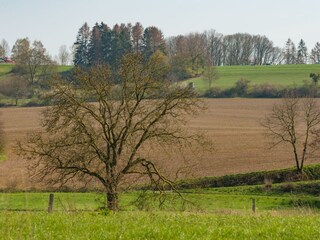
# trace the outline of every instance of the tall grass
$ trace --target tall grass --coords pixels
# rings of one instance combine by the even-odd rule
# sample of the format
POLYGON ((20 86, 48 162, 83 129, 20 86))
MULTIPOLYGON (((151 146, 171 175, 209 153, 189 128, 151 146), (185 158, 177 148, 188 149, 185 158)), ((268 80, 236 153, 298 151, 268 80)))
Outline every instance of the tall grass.
POLYGON ((197 213, 143 212, 136 211, 130 212, 109 213, 107 216, 95 213, 74 213, 70 214, 62 213, 56 213, 52 214, 40 213, 2 212, 0 220, 0 233, 1 239, 78 239, 177 239, 290 239, 318 239, 320 235, 320 219, 319 215, 311 214, 298 214, 290 215, 268 214, 205 214, 197 213))

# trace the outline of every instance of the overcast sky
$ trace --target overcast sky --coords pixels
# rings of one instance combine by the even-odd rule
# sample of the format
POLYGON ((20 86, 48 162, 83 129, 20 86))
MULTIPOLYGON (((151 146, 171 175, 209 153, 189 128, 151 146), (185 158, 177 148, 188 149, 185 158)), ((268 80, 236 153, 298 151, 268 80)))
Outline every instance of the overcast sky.
POLYGON ((0 39, 6 39, 11 47, 18 38, 28 37, 31 41, 40 40, 52 56, 56 55, 60 46, 64 44, 68 46, 72 45, 76 38, 77 31, 85 21, 92 27, 95 22, 103 22, 111 26, 117 23, 134 23, 139 22, 145 27, 153 25, 161 29, 166 37, 193 32, 202 32, 206 30, 214 29, 222 34, 245 33, 265 35, 277 46, 284 47, 286 39, 290 38, 297 44, 302 37, 305 41, 309 50, 314 47, 315 43, 320 40, 320 18, 319 14, 320 0, 27 0, 0 0, 0 39))

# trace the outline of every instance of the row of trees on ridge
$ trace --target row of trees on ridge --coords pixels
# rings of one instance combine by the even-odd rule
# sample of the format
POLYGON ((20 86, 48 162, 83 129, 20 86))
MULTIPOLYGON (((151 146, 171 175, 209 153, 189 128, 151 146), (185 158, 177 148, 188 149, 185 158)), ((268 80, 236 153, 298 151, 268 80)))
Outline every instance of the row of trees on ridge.
POLYGON ((133 24, 116 24, 111 28, 107 25, 103 23, 99 24, 97 22, 91 30, 86 22, 78 31, 77 39, 74 45, 74 64, 77 66, 90 66, 100 63, 105 63, 111 66, 117 66, 117 62, 125 53, 135 53, 140 52, 147 58, 158 51, 167 56, 172 67, 170 76, 175 80, 184 79, 202 74, 207 66, 240 65, 259 65, 320 63, 320 42, 316 44, 309 54, 305 42, 301 39, 297 47, 289 37, 284 48, 276 47, 272 41, 265 36, 257 35, 251 35, 247 33, 238 33, 230 35, 224 35, 213 30, 200 33, 191 33, 184 35, 170 37, 165 39, 161 30, 153 26, 145 28, 139 23, 133 24))

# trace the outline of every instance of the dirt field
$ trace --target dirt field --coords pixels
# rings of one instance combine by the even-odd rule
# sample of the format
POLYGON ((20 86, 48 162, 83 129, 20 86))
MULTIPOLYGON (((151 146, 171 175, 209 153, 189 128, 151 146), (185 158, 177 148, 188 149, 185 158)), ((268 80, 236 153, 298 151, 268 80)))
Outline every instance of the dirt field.
MULTIPOLYGON (((270 150, 266 137, 260 124, 261 119, 271 110, 273 104, 280 100, 264 99, 213 99, 211 100, 206 100, 208 110, 195 119, 192 119, 188 127, 192 131, 204 131, 214 142, 215 151, 211 153, 193 154, 186 153, 183 160, 180 155, 175 157, 169 158, 164 154, 161 160, 165 169, 165 165, 170 169, 177 169, 185 159, 191 167, 183 177, 214 176, 229 174, 281 168, 295 165, 290 153, 282 147, 278 147, 270 150)), ((5 108, 1 110, 7 142, 7 150, 8 160, 0 163, 0 188, 9 188, 13 187, 22 188, 28 188, 36 186, 30 180, 26 172, 26 162, 15 155, 13 149, 16 139, 22 139, 28 132, 39 128, 40 114, 42 108, 5 108)), ((307 164, 320 162, 320 159, 308 159, 307 164)))

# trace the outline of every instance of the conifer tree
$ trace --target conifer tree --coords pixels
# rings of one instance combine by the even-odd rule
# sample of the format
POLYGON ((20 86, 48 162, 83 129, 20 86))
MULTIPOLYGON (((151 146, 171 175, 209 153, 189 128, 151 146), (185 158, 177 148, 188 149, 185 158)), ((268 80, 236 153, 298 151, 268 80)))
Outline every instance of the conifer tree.
POLYGON ((74 65, 77 66, 87 66, 89 63, 89 47, 91 32, 90 34, 90 29, 87 23, 84 23, 82 27, 79 29, 76 42, 74 44, 75 53, 74 54, 74 65))
POLYGON ((301 39, 298 46, 297 57, 297 64, 305 64, 307 60, 307 48, 305 42, 301 39))

